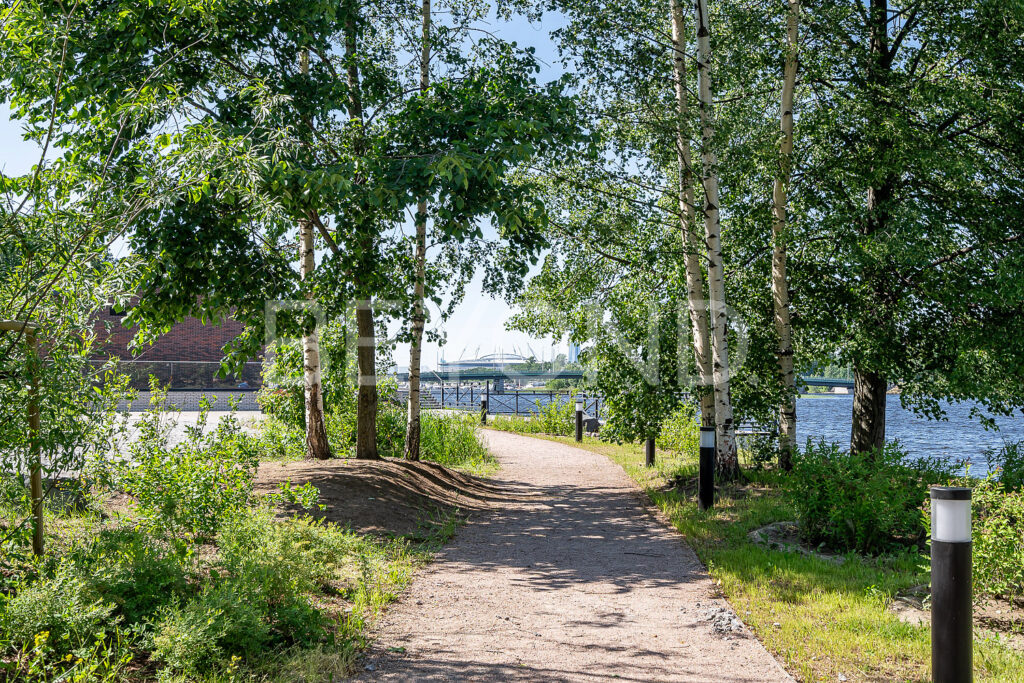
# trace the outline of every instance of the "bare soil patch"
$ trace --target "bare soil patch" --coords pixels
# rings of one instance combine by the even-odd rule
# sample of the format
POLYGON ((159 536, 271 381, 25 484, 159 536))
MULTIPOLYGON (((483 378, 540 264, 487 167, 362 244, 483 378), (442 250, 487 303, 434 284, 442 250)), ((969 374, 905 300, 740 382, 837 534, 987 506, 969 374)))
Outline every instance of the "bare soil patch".
POLYGON ((256 481, 256 492, 263 494, 274 493, 280 484, 290 479, 292 487, 310 483, 318 489, 324 510, 315 512, 314 516, 351 527, 356 532, 383 535, 416 535, 425 518, 454 515, 465 516, 475 511, 488 509, 516 492, 483 479, 448 469, 435 463, 385 459, 375 461, 348 459, 336 459, 324 461, 265 462, 260 465, 256 481))
MULTIPOLYGON (((1017 650, 1024 651, 1024 604, 1011 602, 1001 598, 983 599, 975 603, 973 611, 975 628, 982 633, 999 635, 1007 645, 1017 650)), ((902 621, 915 625, 930 625, 930 587, 926 585, 918 585, 897 594, 887 608, 902 621)))

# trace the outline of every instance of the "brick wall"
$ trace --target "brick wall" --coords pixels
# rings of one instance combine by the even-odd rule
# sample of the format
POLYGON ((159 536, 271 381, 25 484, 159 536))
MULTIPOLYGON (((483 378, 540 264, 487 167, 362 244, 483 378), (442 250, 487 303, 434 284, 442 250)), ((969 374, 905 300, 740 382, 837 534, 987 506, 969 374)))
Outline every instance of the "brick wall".
POLYGON ((228 320, 220 325, 203 325, 198 318, 189 317, 158 338, 157 342, 134 353, 129 352, 128 345, 138 329, 122 326, 123 316, 113 314, 108 308, 96 315, 94 326, 98 336, 100 351, 96 356, 101 359, 114 357, 127 362, 121 364, 120 370, 129 376, 131 386, 140 390, 148 389, 150 376, 155 376, 163 385, 173 389, 236 389, 244 383, 251 389, 260 388, 262 381, 259 357, 246 364, 238 377, 217 377, 224 346, 243 331, 243 325, 234 320, 228 320))
POLYGON ((219 325, 203 325, 198 318, 189 317, 174 326, 170 332, 159 337, 154 345, 146 347, 134 355, 129 352, 128 345, 138 328, 125 328, 122 324, 123 316, 111 314, 110 309, 105 309, 97 316, 95 327, 100 340, 103 356, 112 356, 126 360, 149 361, 187 361, 218 362, 223 358, 222 347, 242 332, 244 325, 230 319, 219 325))

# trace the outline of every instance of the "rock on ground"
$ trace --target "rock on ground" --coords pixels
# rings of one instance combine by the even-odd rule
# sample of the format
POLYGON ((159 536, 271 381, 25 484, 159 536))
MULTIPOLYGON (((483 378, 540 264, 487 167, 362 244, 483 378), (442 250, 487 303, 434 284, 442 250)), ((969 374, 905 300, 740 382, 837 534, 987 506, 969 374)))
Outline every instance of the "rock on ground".
POLYGON ((678 533, 664 525, 644 507, 642 495, 620 467, 600 455, 558 443, 488 430, 484 438, 503 466, 494 483, 504 489, 508 498, 490 509, 477 512, 375 627, 373 650, 361 665, 359 680, 406 681, 777 681, 792 680, 716 593, 703 566, 678 533))

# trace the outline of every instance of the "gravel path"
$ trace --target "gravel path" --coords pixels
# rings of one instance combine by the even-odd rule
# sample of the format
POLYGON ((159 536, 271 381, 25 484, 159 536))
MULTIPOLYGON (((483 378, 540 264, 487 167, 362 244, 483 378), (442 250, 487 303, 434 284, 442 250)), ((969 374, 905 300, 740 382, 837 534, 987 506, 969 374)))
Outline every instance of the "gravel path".
POLYGON ((376 642, 358 679, 398 681, 784 681, 790 678, 715 593, 703 566, 676 532, 667 528, 643 507, 642 496, 621 468, 602 456, 553 442, 488 430, 484 438, 503 466, 494 481, 508 490, 511 498, 496 509, 476 514, 381 620, 375 631, 376 642))

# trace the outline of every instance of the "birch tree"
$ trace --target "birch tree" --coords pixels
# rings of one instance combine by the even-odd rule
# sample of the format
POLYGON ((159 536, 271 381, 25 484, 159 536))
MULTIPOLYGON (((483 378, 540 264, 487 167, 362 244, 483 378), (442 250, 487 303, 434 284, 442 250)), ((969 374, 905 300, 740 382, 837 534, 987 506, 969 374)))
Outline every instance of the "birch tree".
MULTIPOLYGON (((425 287, 427 224, 427 199, 421 198, 417 204, 415 222, 414 282, 409 365, 409 385, 405 447, 405 458, 411 460, 418 460, 420 456, 420 435, 421 431, 420 410, 420 375, 425 319, 425 287)), ((431 0, 422 0, 422 27, 420 61, 420 89, 425 92, 430 86, 431 26, 431 0)))
POLYGON ((704 192, 704 204, 703 208, 708 265, 708 282, 717 446, 717 469, 725 478, 735 478, 739 472, 730 390, 729 353, 727 337, 728 324, 720 227, 719 191, 716 155, 714 149, 715 125, 713 107, 712 85, 710 81, 712 58, 707 0, 695 0, 695 17, 698 79, 698 92, 701 132, 702 181, 704 192))
POLYGON ((772 270, 772 292, 775 328, 778 337, 777 360, 783 395, 779 410, 779 437, 780 467, 790 469, 792 453, 796 446, 796 380, 790 306, 789 283, 787 275, 787 193, 791 177, 794 131, 794 95, 798 64, 800 0, 787 0, 787 45, 782 86, 780 115, 781 137, 778 174, 773 185, 773 216, 772 235, 773 247, 772 270))
POLYGON ((678 201, 681 231, 685 248, 684 264, 686 278, 687 300, 693 348, 700 384, 700 413, 703 426, 715 426, 715 400, 713 390, 714 381, 712 368, 707 304, 704 295, 703 256, 706 248, 696 231, 695 196, 691 146, 688 132, 689 112, 685 59, 686 51, 685 14, 680 0, 670 0, 669 6, 671 16, 673 73, 677 114, 675 141, 678 171, 678 201))
MULTIPOLYGON (((327 436, 324 415, 322 376, 318 331, 315 324, 311 329, 305 329, 302 338, 305 418, 306 427, 305 450, 307 459, 330 459, 331 451, 327 436)), ((308 284, 313 279, 315 268, 315 257, 313 227, 308 219, 299 220, 299 259, 301 279, 308 284)), ((309 52, 304 50, 300 54, 300 72, 304 77, 309 75, 309 52)), ((311 291, 306 297, 312 299, 311 291)))

